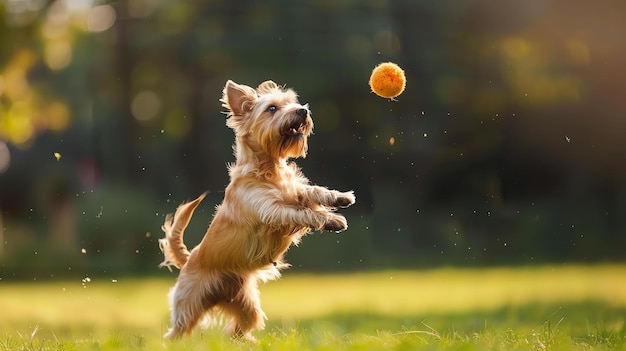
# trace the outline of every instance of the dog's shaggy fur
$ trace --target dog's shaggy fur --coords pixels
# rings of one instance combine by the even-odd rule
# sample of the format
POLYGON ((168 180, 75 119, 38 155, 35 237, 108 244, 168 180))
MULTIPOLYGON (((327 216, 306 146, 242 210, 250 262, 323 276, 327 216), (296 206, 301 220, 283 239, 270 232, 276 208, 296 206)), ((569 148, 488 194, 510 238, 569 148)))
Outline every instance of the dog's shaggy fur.
POLYGON ((225 85, 221 102, 229 110, 226 125, 234 130, 236 138, 234 147, 236 162, 229 167, 230 180, 222 204, 218 206, 211 224, 200 244, 189 252, 183 241, 183 233, 194 211, 205 195, 180 206, 173 216, 168 216, 163 227, 166 237, 158 241, 165 258, 161 266, 175 266, 181 269, 177 282, 170 292, 171 320, 172 325, 165 337, 174 338, 189 334, 201 320, 213 322, 220 313, 227 319, 226 332, 232 336, 252 339, 251 331, 264 328, 265 315, 260 306, 258 283, 280 278, 280 270, 289 266, 283 260, 284 254, 292 244, 298 244, 303 236, 312 230, 344 231, 347 227, 346 218, 334 212, 336 208, 351 206, 356 201, 353 192, 341 192, 310 184, 290 158, 306 157, 308 137, 314 128, 308 105, 299 104, 294 90, 281 88, 271 81, 264 82, 255 89, 229 81, 225 85))

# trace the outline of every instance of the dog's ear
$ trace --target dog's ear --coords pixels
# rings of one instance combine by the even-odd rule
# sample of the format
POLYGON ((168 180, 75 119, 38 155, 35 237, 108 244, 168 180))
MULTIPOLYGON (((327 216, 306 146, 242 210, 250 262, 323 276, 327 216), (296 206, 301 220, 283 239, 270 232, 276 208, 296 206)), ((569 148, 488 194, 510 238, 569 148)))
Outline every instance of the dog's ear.
POLYGON ((242 126, 245 121, 245 117, 252 109, 254 100, 256 99, 257 95, 256 91, 252 88, 245 85, 240 85, 230 80, 228 80, 223 91, 223 96, 221 100, 223 107, 228 108, 230 111, 229 116, 226 122, 227 126, 235 130, 237 134, 242 133, 242 126))
POLYGON ((257 92, 261 94, 265 94, 269 93, 273 90, 278 89, 278 85, 274 82, 270 80, 263 82, 257 87, 257 92))
POLYGON ((223 96, 220 101, 223 103, 223 107, 228 108, 234 116, 242 116, 246 113, 251 111, 253 103, 257 95, 254 89, 245 85, 240 85, 228 79, 223 91, 223 96))

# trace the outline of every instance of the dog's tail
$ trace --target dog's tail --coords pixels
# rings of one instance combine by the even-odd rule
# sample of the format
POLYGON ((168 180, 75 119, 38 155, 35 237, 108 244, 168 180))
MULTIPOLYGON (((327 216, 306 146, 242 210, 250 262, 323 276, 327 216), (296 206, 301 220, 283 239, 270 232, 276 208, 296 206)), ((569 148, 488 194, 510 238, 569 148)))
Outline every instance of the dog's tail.
POLYGON ((174 214, 168 214, 162 228, 165 233, 165 238, 159 240, 159 246, 164 255, 164 260, 158 267, 167 267, 171 272, 171 265, 180 269, 188 260, 190 253, 183 241, 183 237, 184 231, 190 220, 194 211, 198 205, 206 195, 206 192, 194 200, 183 204, 179 206, 174 214))

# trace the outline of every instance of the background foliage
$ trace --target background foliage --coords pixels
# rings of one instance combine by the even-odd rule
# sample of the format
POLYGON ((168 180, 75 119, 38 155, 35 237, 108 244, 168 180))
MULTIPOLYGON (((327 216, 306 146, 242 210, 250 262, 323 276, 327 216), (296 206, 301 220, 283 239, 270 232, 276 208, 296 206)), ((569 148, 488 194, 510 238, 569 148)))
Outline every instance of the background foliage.
POLYGON ((626 4, 622 1, 507 1, 313 0, 293 2, 120 0, 115 2, 87 0, 8 0, 0 3, 0 278, 46 278, 71 275, 155 273, 161 258, 156 243, 164 217, 183 201, 209 191, 185 238, 191 247, 200 240, 227 183, 226 164, 232 161, 233 132, 227 128, 218 98, 227 79, 254 86, 267 78, 296 89, 303 101, 311 104, 316 128, 307 158, 297 162, 314 183, 357 192, 357 205, 345 211, 351 228, 339 236, 329 233, 311 236, 288 256, 296 268, 307 270, 341 270, 448 265, 530 264, 551 261, 622 261, 626 235, 625 129, 626 53, 626 4), (407 90, 393 103, 373 95, 367 85, 370 71, 380 61, 394 61, 405 69, 408 80, 407 90))

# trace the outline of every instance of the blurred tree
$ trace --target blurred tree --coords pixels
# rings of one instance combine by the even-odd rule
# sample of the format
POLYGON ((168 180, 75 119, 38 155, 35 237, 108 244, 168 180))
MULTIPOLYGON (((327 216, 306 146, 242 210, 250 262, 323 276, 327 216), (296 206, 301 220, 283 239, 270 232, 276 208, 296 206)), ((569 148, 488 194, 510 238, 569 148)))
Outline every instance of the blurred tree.
POLYGON ((312 182, 357 191, 358 205, 346 210, 351 230, 338 240, 324 235, 307 238, 309 242, 289 255, 302 268, 343 269, 450 264, 528 263, 550 260, 622 260, 620 249, 626 242, 626 164, 623 151, 624 71, 621 66, 626 54, 620 34, 626 25, 626 5, 618 0, 599 3, 544 1, 517 2, 376 0, 308 1, 294 3, 214 0, 209 2, 162 2, 150 0, 124 0, 115 2, 15 0, 0 3, 0 206, 3 222, 0 276, 96 272, 151 272, 160 259, 156 241, 164 214, 186 199, 208 190, 210 194, 186 236, 190 245, 199 241, 228 181, 226 164, 232 161, 233 132, 227 128, 219 99, 227 78, 253 86, 267 79, 295 88, 312 109, 316 127, 307 158, 298 162, 312 182), (393 61, 403 66, 408 78, 407 90, 393 103, 370 94, 366 83, 372 68, 380 61, 393 61), (317 250, 327 246, 330 259, 319 263, 317 250), (45 261, 64 256, 54 268, 41 268, 45 261))

